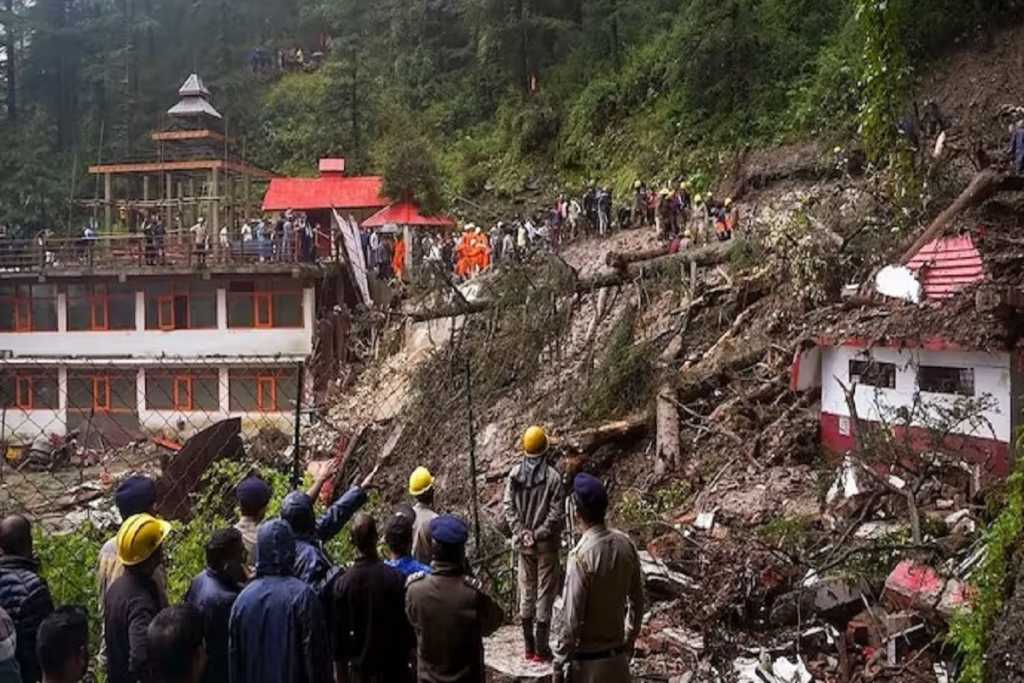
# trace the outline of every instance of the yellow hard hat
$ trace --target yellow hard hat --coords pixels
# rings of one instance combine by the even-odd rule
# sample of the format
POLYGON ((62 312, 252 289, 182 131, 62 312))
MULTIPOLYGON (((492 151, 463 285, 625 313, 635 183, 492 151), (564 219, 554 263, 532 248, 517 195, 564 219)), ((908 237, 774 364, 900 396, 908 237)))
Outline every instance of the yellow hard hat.
POLYGON ((531 426, 524 434, 522 441, 523 448, 528 456, 539 456, 545 453, 549 444, 547 435, 543 427, 539 426, 531 426))
POLYGON ((724 203, 726 207, 727 207, 731 206, 732 202, 732 198, 726 198, 725 202, 724 203))
POLYGON ((698 194, 696 194, 692 200, 696 203, 700 203, 702 200, 702 195, 698 194))
POLYGON ((414 496, 418 496, 426 492, 433 487, 434 479, 430 472, 424 467, 421 466, 416 468, 410 476, 409 483, 409 493, 414 496))
POLYGON ((640 180, 636 180, 634 184, 634 188, 637 189, 638 189, 642 186, 642 182, 640 180))
POLYGON ((125 520, 118 533, 116 539, 118 558, 124 566, 133 566, 143 563, 152 556, 163 543, 170 532, 172 527, 169 522, 156 518, 151 515, 143 513, 132 516, 125 520))

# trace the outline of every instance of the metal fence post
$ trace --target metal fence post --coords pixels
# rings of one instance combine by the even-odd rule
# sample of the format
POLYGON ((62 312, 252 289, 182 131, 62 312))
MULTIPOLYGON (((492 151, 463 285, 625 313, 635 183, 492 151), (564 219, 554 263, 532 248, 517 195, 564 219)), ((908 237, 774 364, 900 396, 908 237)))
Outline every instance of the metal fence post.
POLYGON ((300 445, 301 433, 301 417, 302 399, 304 388, 304 372, 305 368, 304 363, 299 363, 298 368, 297 391, 295 404, 294 423, 293 461, 292 484, 293 488, 299 488, 302 482, 301 463, 301 449, 300 445))

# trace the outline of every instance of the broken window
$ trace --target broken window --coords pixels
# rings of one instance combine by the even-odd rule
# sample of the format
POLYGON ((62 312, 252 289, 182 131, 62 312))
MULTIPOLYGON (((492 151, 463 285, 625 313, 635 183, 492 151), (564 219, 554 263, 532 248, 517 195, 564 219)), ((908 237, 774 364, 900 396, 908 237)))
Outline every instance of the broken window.
POLYGON ((135 330, 135 293, 133 288, 123 285, 93 284, 75 284, 67 286, 68 331, 135 330))
POLYGON ((895 389, 896 371, 896 364, 869 360, 850 360, 849 365, 849 373, 850 381, 857 384, 879 388, 895 389))
POLYGON ((27 369, 8 370, 0 375, 0 404, 9 409, 32 410, 56 410, 59 406, 58 392, 59 388, 57 370, 27 369))
POLYGON ((176 284, 147 284, 145 288, 146 312, 146 330, 213 329, 217 327, 217 290, 215 285, 208 283, 176 284))
POLYGON ((220 409, 218 374, 216 370, 202 369, 182 369, 170 371, 150 370, 145 373, 146 392, 145 401, 148 410, 172 410, 186 412, 192 411, 215 412, 220 409))
POLYGON ((303 317, 302 290, 290 281, 255 282, 251 281, 231 281, 227 292, 228 304, 228 326, 232 328, 288 328, 303 327, 303 317))
POLYGON ((294 410, 298 392, 297 370, 273 370, 262 368, 241 368, 229 370, 229 407, 232 412, 290 412, 294 410))
POLYGON ((57 331, 57 289, 55 285, 36 284, 34 285, 9 285, 0 287, 0 331, 14 332, 57 331))
POLYGON ((936 366, 920 366, 918 372, 918 382, 920 390, 926 392, 965 396, 970 397, 975 395, 975 374, 973 368, 956 368, 936 366))

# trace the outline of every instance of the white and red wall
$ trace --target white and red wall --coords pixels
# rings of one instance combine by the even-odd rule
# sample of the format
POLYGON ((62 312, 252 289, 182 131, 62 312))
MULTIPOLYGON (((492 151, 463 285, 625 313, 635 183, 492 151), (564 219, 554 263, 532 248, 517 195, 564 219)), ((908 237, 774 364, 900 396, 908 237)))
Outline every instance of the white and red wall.
MULTIPOLYGON (((990 353, 964 350, 942 343, 931 343, 922 348, 871 348, 856 341, 833 345, 823 344, 806 350, 797 356, 793 371, 793 388, 806 389, 816 385, 815 378, 819 378, 822 393, 820 419, 822 447, 833 454, 841 454, 852 449, 855 444, 850 412, 842 385, 851 386, 850 361, 872 360, 895 365, 895 387, 886 388, 857 384, 855 399, 858 418, 878 423, 881 413, 892 414, 896 409, 913 407, 919 387, 918 368, 924 366, 972 369, 974 374, 974 398, 991 397, 981 416, 988 423, 982 426, 962 424, 948 445, 961 451, 967 461, 980 464, 987 473, 996 476, 1008 475, 1011 465, 1010 445, 1018 423, 1019 406, 1015 394, 1024 389, 1020 371, 1021 365, 1016 355, 1005 352, 990 353)), ((921 391, 919 407, 936 416, 939 407, 952 404, 959 399, 955 394, 921 391)), ((920 419, 911 428, 911 441, 922 450, 927 448, 929 433, 920 419)))

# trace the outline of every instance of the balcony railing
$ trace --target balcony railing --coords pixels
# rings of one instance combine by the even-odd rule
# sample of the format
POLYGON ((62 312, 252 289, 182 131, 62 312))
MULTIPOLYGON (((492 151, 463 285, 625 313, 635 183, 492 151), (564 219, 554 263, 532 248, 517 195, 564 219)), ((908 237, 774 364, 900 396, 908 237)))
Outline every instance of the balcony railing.
POLYGON ((192 233, 171 233, 161 237, 151 237, 140 234, 99 235, 95 237, 34 239, 22 240, 0 238, 0 272, 34 272, 67 269, 164 268, 199 268, 211 266, 264 264, 307 263, 336 260, 336 252, 329 235, 318 233, 314 246, 305 253, 299 240, 280 241, 263 239, 231 240, 224 245, 216 238, 211 238, 203 244, 197 243, 192 233))

